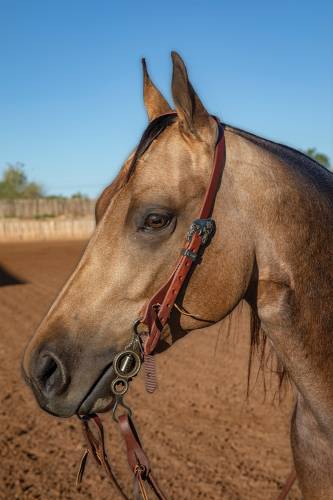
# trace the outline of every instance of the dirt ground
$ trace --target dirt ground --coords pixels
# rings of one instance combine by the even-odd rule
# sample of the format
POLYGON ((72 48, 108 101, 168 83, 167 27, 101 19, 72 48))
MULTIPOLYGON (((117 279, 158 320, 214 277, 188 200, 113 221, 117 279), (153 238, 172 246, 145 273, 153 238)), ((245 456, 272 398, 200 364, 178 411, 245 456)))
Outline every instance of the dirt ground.
MULTIPOLYGON (((157 358, 159 389, 154 395, 146 395, 141 378, 132 384, 129 396, 145 447, 149 453, 156 477, 171 499, 184 499, 267 500, 275 498, 292 464, 289 442, 289 422, 292 405, 291 393, 279 404, 273 402, 274 386, 268 393, 265 400, 260 382, 252 389, 250 399, 246 399, 248 343, 247 318, 244 311, 234 315, 228 337, 228 321, 211 328, 191 333, 157 358)), ((75 486, 75 479, 83 442, 77 419, 63 420, 49 416, 38 408, 29 390, 22 381, 20 370, 22 351, 57 292, 77 261, 84 246, 83 242, 1 244, 0 249, 0 265, 24 283, 14 285, 11 279, 4 281, 10 284, 0 287, 0 369, 1 391, 0 422, 0 499, 118 499, 116 492, 100 472, 90 463, 84 484, 77 490, 75 486)), ((129 493, 131 489, 130 475, 118 433, 108 414, 103 416, 107 428, 110 456, 119 479, 129 493)), ((295 500, 301 498, 296 484, 289 498, 295 500)))

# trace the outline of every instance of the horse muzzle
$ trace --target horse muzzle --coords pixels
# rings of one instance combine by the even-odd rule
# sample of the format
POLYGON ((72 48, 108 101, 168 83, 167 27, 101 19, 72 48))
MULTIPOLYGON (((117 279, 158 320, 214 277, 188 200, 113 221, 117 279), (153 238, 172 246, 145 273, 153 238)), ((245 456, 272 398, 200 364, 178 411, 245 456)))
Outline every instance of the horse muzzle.
POLYGON ((129 348, 117 353, 112 362, 91 389, 78 409, 77 413, 81 416, 93 413, 98 413, 106 411, 120 398, 127 392, 129 381, 138 374, 141 367, 141 358, 140 354, 131 348, 129 348))
POLYGON ((26 353, 23 363, 23 376, 32 389, 38 403, 42 409, 53 415, 61 417, 69 417, 75 414, 82 416, 106 411, 115 404, 116 399, 122 397, 127 391, 129 382, 140 370, 142 358, 139 340, 135 338, 116 354, 114 350, 91 356, 89 363, 76 359, 72 359, 63 352, 57 352, 56 346, 45 345, 43 349, 36 349, 26 353))

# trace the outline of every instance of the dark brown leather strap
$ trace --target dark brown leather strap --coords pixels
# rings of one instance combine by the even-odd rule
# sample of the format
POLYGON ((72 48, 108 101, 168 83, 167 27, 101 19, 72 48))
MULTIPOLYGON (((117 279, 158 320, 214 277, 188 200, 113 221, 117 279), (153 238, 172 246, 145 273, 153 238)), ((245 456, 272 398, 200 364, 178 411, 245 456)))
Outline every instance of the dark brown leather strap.
POLYGON ((121 434, 125 442, 127 450, 127 456, 129 465, 138 483, 143 498, 148 498, 144 485, 145 481, 154 492, 156 496, 159 500, 167 500, 164 494, 160 488, 157 482, 152 475, 149 460, 140 442, 136 429, 132 420, 128 414, 122 414, 118 419, 121 434))
POLYGON ((225 164, 225 144, 224 129, 221 123, 218 118, 214 117, 217 123, 218 127, 218 136, 215 151, 213 170, 212 170, 211 174, 208 188, 206 192, 202 207, 199 216, 200 219, 205 219, 211 216, 213 209, 216 195, 219 188, 219 182, 221 178, 225 164))
POLYGON ((290 473, 280 493, 276 499, 277 500, 285 500, 287 497, 297 477, 296 475, 296 471, 293 469, 290 473))
MULTIPOLYGON (((194 263, 194 259, 203 243, 203 236, 195 231, 187 242, 171 276, 168 280, 151 298, 145 307, 141 322, 147 326, 149 333, 144 339, 144 350, 145 354, 150 354, 155 348, 159 340, 163 328, 168 321, 171 311, 183 284, 191 268, 194 263)), ((209 219, 213 210, 215 199, 219 186, 225 163, 225 143, 224 132, 222 124, 216 119, 218 126, 218 138, 215 151, 214 164, 209 183, 199 216, 199 219, 209 219)))
POLYGON ((121 434, 124 439, 126 445, 127 451, 127 457, 129 465, 134 473, 138 465, 145 467, 146 474, 149 474, 150 470, 150 466, 148 458, 143 449, 141 445, 140 441, 133 423, 128 414, 124 414, 119 416, 118 420, 121 434))
POLYGON ((87 462, 88 456, 92 457, 98 467, 103 467, 107 475, 111 480, 121 496, 125 500, 130 500, 124 492, 112 470, 108 459, 105 446, 104 431, 102 423, 98 415, 94 414, 88 418, 80 419, 82 425, 82 429, 86 442, 87 447, 82 457, 77 477, 76 484, 78 485, 82 482, 87 462), (95 436, 88 424, 91 419, 95 425, 97 436, 95 436))

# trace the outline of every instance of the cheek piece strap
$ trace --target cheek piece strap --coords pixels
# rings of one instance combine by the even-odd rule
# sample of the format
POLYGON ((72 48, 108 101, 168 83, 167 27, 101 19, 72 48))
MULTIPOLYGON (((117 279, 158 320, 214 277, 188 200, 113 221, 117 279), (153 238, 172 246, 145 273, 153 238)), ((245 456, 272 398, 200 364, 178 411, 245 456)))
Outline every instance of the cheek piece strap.
POLYGON ((208 186, 198 218, 193 221, 186 236, 184 246, 181 251, 172 273, 166 282, 148 301, 144 309, 142 317, 138 320, 138 324, 142 325, 147 333, 141 334, 142 338, 145 355, 151 355, 156 347, 161 336, 162 330, 167 323, 178 296, 190 271, 197 261, 198 257, 214 235, 216 228, 214 220, 211 217, 217 192, 219 188, 225 163, 225 142, 223 126, 218 119, 214 117, 217 123, 218 129, 218 136, 215 151, 213 167, 208 186))

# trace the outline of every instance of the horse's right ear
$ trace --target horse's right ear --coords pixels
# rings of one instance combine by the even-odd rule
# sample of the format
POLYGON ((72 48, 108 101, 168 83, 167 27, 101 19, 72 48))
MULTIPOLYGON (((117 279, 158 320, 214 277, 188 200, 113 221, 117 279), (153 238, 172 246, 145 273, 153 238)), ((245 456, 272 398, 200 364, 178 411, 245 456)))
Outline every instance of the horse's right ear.
POLYGON ((198 136, 206 136, 206 131, 211 129, 211 125, 209 113, 207 112, 200 99, 194 90, 188 76, 184 62, 177 52, 174 51, 171 53, 173 65, 172 88, 172 93, 177 113, 179 117, 182 128, 186 133, 198 136))
POLYGON ((152 82, 149 76, 145 59, 143 57, 142 61, 143 73, 143 89, 144 103, 147 111, 149 122, 163 114, 172 112, 172 110, 168 103, 160 92, 152 82))

